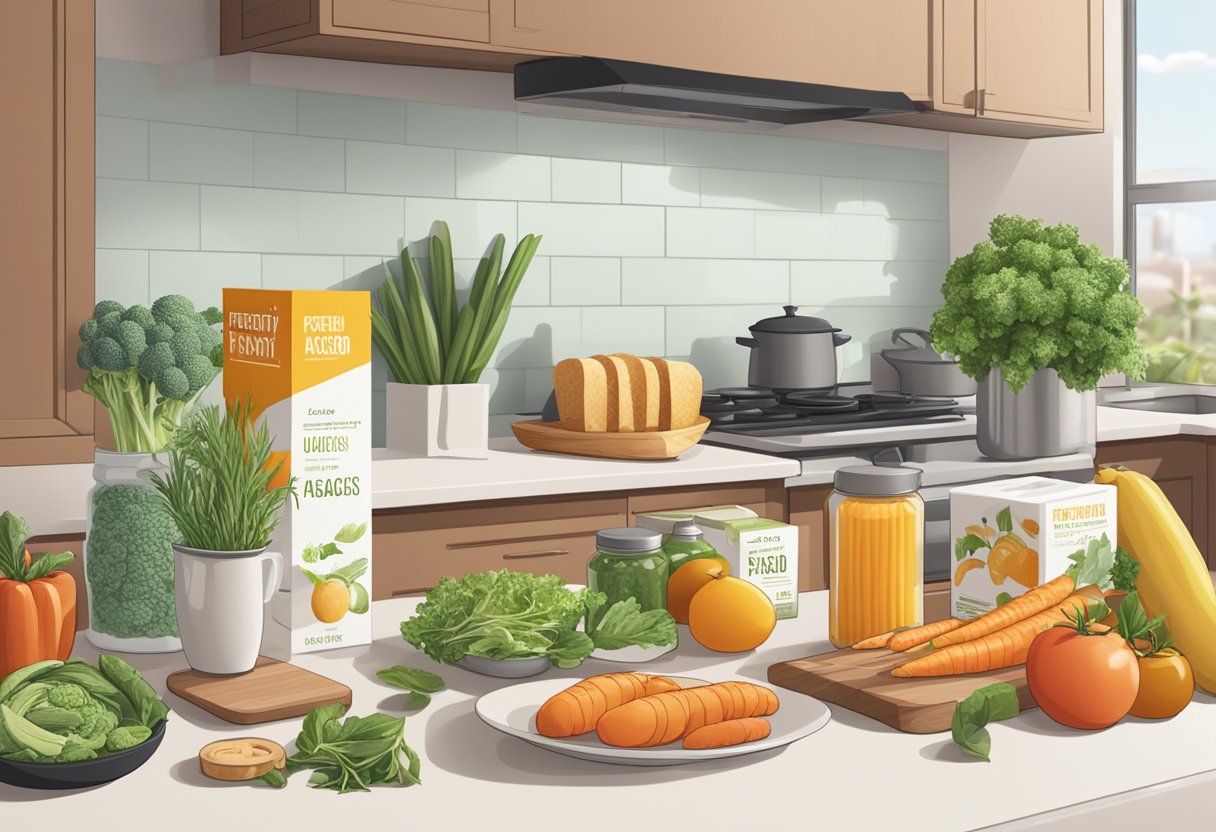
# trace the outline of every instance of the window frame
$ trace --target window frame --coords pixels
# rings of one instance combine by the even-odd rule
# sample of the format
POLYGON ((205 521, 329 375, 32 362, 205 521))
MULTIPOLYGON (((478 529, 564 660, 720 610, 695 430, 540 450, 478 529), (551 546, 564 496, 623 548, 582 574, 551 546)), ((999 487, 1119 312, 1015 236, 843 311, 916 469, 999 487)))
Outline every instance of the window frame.
POLYGON ((1137 0, 1124 0, 1124 88, 1123 92, 1124 108, 1124 257, 1130 264, 1131 290, 1135 295, 1137 281, 1136 222, 1137 208, 1141 205, 1194 202, 1216 202, 1216 179, 1140 184, 1137 179, 1136 139, 1138 54, 1136 38, 1137 18, 1137 0))

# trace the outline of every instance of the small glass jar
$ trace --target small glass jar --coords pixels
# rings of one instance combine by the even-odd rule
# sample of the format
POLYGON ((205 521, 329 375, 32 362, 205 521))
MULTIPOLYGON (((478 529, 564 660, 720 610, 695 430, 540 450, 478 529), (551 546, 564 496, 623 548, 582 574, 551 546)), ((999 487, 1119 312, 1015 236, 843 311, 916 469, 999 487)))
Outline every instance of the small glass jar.
POLYGON ((669 560, 669 576, 674 575, 679 568, 690 561, 705 558, 714 558, 725 561, 714 547, 704 540, 702 529, 691 519, 678 521, 674 524, 672 533, 662 547, 669 560))
POLYGON ((633 597, 644 611, 666 608, 666 588, 669 575, 669 562, 667 554, 662 550, 662 539, 659 532, 642 528, 617 528, 600 531, 596 534, 597 552, 588 562, 588 588, 607 595, 607 601, 589 624, 593 630, 613 603, 633 597))
POLYGON ((829 638, 836 647, 843 648, 870 637, 902 627, 918 626, 923 623, 923 548, 924 504, 918 492, 921 478, 920 470, 898 466, 867 465, 845 467, 834 472, 834 491, 827 503, 830 537, 829 638))

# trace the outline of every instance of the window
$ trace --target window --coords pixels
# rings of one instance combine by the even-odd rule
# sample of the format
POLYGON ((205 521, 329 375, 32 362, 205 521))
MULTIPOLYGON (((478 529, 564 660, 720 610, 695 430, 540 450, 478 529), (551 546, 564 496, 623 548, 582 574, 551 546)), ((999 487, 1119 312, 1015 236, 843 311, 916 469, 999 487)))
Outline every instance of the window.
POLYGON ((1211 0, 1127 0, 1126 128, 1126 248, 1133 265, 1135 292, 1148 311, 1142 329, 1150 357, 1149 382, 1216 383, 1216 3, 1211 0))

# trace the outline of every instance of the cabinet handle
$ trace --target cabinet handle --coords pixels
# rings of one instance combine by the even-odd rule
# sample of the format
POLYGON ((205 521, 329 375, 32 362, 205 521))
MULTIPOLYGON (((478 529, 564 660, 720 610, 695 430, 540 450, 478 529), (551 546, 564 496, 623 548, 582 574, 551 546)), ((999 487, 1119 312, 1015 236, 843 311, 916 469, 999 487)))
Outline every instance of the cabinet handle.
POLYGON ((524 559, 535 558, 562 556, 570 554, 568 550, 543 550, 534 552, 516 553, 503 555, 504 560, 524 559))
POLYGON ((424 594, 434 587, 418 587, 412 588, 391 591, 391 597, 399 597, 411 595, 424 594))

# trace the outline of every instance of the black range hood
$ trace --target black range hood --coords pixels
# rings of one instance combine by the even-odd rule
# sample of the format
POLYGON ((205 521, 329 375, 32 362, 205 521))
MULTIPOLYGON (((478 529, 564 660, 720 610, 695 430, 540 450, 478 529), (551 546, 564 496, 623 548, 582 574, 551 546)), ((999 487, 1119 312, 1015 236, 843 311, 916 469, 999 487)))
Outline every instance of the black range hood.
POLYGON ((581 109, 732 123, 757 123, 783 125, 918 112, 912 100, 904 94, 704 72, 636 62, 580 57, 562 57, 519 63, 514 70, 515 100, 581 109))

